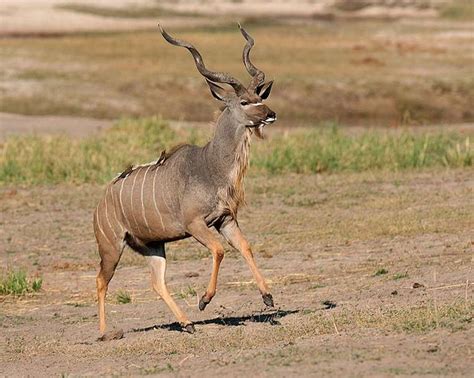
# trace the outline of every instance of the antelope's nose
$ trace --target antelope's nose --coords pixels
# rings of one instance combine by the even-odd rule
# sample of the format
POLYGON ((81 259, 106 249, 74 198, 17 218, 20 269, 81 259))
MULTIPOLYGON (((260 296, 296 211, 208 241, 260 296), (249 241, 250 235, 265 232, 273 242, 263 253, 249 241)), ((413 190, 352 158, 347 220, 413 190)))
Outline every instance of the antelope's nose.
POLYGON ((270 110, 267 114, 267 119, 266 117, 265 122, 272 123, 275 121, 276 121, 277 117, 276 113, 270 110))

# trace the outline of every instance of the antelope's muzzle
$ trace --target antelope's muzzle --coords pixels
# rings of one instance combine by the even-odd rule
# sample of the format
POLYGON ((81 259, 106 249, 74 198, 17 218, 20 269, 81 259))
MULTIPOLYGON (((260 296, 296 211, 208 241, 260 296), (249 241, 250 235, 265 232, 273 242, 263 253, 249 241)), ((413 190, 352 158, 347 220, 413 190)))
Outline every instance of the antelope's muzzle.
POLYGON ((265 120, 263 122, 265 125, 270 124, 276 121, 277 117, 276 113, 270 110, 267 114, 267 116, 265 120))

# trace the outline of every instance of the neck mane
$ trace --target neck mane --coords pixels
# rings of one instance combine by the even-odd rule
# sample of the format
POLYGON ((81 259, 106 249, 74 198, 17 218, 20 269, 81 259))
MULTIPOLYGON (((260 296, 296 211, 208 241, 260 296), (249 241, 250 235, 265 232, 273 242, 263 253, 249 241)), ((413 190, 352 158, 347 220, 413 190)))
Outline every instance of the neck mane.
POLYGON ((217 172, 221 177, 218 192, 219 201, 224 210, 235 217, 237 213, 239 206, 245 203, 244 178, 248 168, 251 136, 251 131, 244 126, 240 127, 236 126, 228 110, 226 108, 217 120, 215 134, 213 139, 210 143, 210 150, 213 155, 213 161, 216 161, 217 172))

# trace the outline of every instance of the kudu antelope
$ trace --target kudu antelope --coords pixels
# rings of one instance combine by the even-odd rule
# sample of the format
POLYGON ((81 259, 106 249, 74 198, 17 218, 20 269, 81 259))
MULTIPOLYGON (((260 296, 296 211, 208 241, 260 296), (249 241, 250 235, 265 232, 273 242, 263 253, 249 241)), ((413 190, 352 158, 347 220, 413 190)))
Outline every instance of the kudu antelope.
POLYGON ((217 120, 213 138, 203 147, 185 145, 177 148, 171 153, 163 155, 155 162, 128 169, 110 183, 94 214, 94 230, 101 259, 100 268, 96 281, 97 285, 100 332, 105 333, 105 300, 107 288, 126 245, 146 257, 151 267, 153 288, 169 307, 185 331, 195 332, 194 326, 174 301, 167 288, 165 281, 166 259, 164 244, 191 236, 210 250, 213 258, 211 278, 206 291, 199 301, 199 309, 203 310, 215 295, 219 268, 224 255, 223 245, 210 229, 215 228, 232 246, 241 252, 251 270, 266 305, 273 306, 273 300, 266 283, 256 264, 249 244, 241 232, 237 220, 237 212, 244 199, 243 181, 248 165, 250 141, 252 132, 261 137, 264 126, 276 121, 276 114, 261 102, 270 94, 273 81, 265 83, 265 74, 253 65, 248 55, 255 42, 252 37, 239 25, 246 42, 243 52, 243 62, 252 79, 247 88, 229 74, 207 70, 199 51, 189 43, 174 38, 159 26, 164 39, 171 44, 186 48, 191 53, 198 71, 204 76, 213 96, 224 103, 224 108, 217 120), (232 89, 227 91, 216 83, 228 84, 232 89))

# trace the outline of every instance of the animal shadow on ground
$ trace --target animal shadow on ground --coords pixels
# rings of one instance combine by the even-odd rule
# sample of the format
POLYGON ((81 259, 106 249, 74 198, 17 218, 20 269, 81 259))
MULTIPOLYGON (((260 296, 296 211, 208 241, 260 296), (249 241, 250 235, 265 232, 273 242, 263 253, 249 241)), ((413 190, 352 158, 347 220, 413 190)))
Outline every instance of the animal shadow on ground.
MULTIPOLYGON (((195 325, 203 325, 214 324, 228 326, 241 326, 248 322, 263 323, 268 323, 272 325, 280 325, 278 319, 282 318, 286 316, 300 312, 302 310, 277 310, 258 314, 254 314, 242 316, 230 316, 218 317, 194 322, 195 325)), ((177 321, 172 323, 149 326, 150 327, 132 329, 130 332, 145 332, 157 329, 165 329, 172 331, 185 332, 177 321)))

